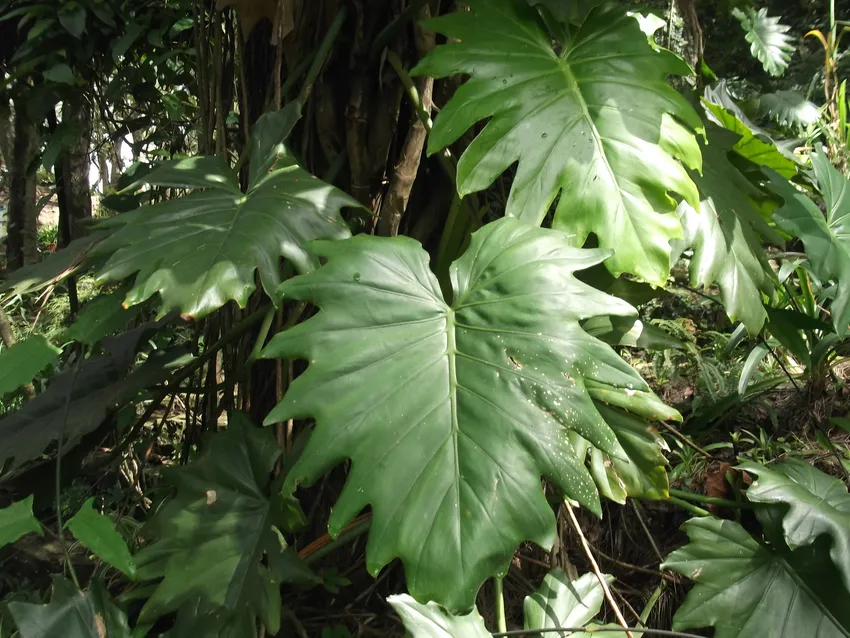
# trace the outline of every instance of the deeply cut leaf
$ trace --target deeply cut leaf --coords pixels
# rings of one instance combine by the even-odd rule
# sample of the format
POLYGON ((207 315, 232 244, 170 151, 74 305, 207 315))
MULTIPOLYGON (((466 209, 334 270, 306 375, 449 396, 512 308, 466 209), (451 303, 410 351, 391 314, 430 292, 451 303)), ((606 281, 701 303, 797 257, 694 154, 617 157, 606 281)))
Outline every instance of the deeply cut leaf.
POLYGON ((360 236, 340 242, 315 242, 314 251, 329 263, 315 272, 286 281, 280 288, 285 297, 312 301, 322 310, 315 318, 277 335, 264 352, 265 357, 306 358, 311 364, 265 421, 272 423, 292 418, 315 417, 317 426, 287 483, 312 482, 346 458, 353 459, 347 485, 333 510, 328 527, 334 536, 368 504, 374 513, 367 548, 367 567, 373 574, 397 556, 404 562, 409 590, 417 600, 435 600, 453 611, 470 610, 480 582, 505 570, 516 546, 527 538, 547 547, 555 539, 554 516, 539 483, 543 474, 569 496, 599 513, 600 504, 592 479, 567 439, 571 430, 612 456, 627 458, 613 430, 602 417, 593 400, 620 406, 644 418, 674 418, 679 415, 658 401, 641 378, 606 345, 583 332, 578 322, 596 315, 633 315, 633 308, 576 280, 572 273, 604 260, 607 251, 573 249, 566 233, 532 227, 510 218, 491 223, 474 234, 468 251, 450 268, 455 302, 447 304, 428 265, 428 255, 413 239, 360 236))
POLYGON ((596 234, 600 246, 616 252, 605 264, 612 273, 632 272, 653 283, 664 284, 669 271, 670 239, 682 236, 670 191, 697 206, 698 193, 681 162, 697 171, 701 164, 699 149, 690 129, 702 129, 698 114, 664 81, 669 74, 690 74, 690 68, 672 53, 652 47, 637 21, 617 6, 605 5, 593 10, 559 55, 552 48, 550 36, 524 0, 470 0, 470 12, 459 12, 427 22, 430 27, 461 42, 436 47, 414 70, 415 74, 442 77, 460 73, 471 76, 439 113, 427 145, 431 154, 454 142, 478 121, 492 118, 465 151, 458 164, 458 189, 461 195, 486 188, 514 162, 519 162, 505 212, 533 225, 541 224, 552 202, 561 195, 552 226, 570 232, 579 246, 591 232, 596 234))
POLYGON ((784 503, 789 507, 781 519, 785 541, 792 550, 812 544, 819 535, 825 534, 831 537, 830 557, 841 573, 846 590, 850 591, 850 496, 845 485, 838 479, 825 474, 800 459, 790 459, 781 463, 765 466, 751 462, 741 463, 740 468, 758 477, 747 490, 747 499, 760 503, 784 503))
POLYGON ((833 325, 839 335, 846 334, 850 328, 850 184, 831 164, 822 149, 812 154, 812 160, 818 183, 823 193, 826 205, 826 217, 812 200, 786 180, 769 171, 764 171, 770 179, 769 187, 784 200, 784 205, 774 212, 774 219, 780 228, 803 241, 811 268, 818 278, 825 282, 831 280, 837 283, 836 294, 830 308, 833 325))
POLYGON ((258 615, 271 633, 277 633, 280 621, 279 583, 283 580, 302 580, 310 575, 305 567, 297 567, 297 557, 283 557, 292 552, 284 546, 272 526, 285 527, 284 501, 279 495, 270 500, 264 490, 280 451, 271 431, 255 428, 243 415, 230 414, 228 428, 210 438, 205 455, 185 467, 169 472, 170 479, 177 489, 176 496, 159 511, 146 530, 158 540, 136 556, 141 581, 163 578, 140 614, 140 622, 150 622, 195 600, 222 615, 222 623, 253 627, 258 615), (282 564, 294 570, 283 574, 276 567, 282 564), (261 562, 264 556, 268 557, 268 566, 261 562))
POLYGON ((0 548, 16 541, 26 534, 32 532, 43 535, 40 523, 34 516, 32 511, 33 495, 29 495, 26 499, 12 503, 9 507, 0 509, 0 548))
POLYGON ((847 621, 846 594, 839 583, 831 582, 835 573, 823 568, 823 555, 801 550, 793 553, 767 549, 755 540, 738 524, 732 521, 709 518, 689 520, 684 526, 691 543, 669 555, 662 567, 691 578, 696 584, 674 616, 673 628, 678 630, 699 627, 715 627, 715 638, 833 638, 850 636, 847 621))
POLYGON ((12 392, 24 385, 30 383, 39 372, 55 361, 61 353, 61 349, 54 347, 43 335, 34 335, 5 349, 0 352, 0 395, 12 392))
POLYGON ((781 125, 794 129, 803 130, 820 119, 821 115, 819 108, 813 103, 797 92, 786 90, 762 95, 759 99, 759 111, 764 115, 772 119, 781 125))
POLYGON ((66 522, 66 526, 79 542, 102 560, 116 568, 132 579, 135 579, 136 571, 135 563, 128 549, 125 541, 115 529, 113 521, 94 509, 94 497, 86 501, 76 515, 66 522))
POLYGON ((762 247, 762 238, 777 244, 783 243, 781 237, 769 226, 756 207, 756 201, 768 199, 768 194, 755 186, 730 162, 728 157, 739 137, 731 132, 713 125, 708 128, 710 142, 702 148, 706 160, 703 175, 691 174, 700 189, 701 197, 699 209, 694 209, 684 201, 679 209, 686 236, 681 244, 694 248, 690 269, 690 279, 693 286, 719 284, 723 302, 730 319, 743 322, 751 334, 759 333, 766 317, 762 301, 762 293, 771 295, 775 279, 762 247))
POLYGON ((767 16, 767 8, 762 8, 757 11, 752 8, 740 9, 734 8, 732 13, 739 21, 746 34, 746 39, 751 45, 751 54, 760 61, 767 72, 774 76, 781 76, 787 68, 794 50, 793 39, 788 33, 790 27, 780 23, 780 18, 767 16))
POLYGON ((219 158, 197 158, 168 163, 143 177, 147 183, 204 190, 107 219, 102 225, 116 231, 97 248, 97 254, 111 256, 97 277, 98 282, 121 280, 137 272, 135 282, 124 302, 127 306, 141 303, 158 292, 163 299, 162 313, 177 309, 185 317, 201 318, 233 299, 243 308, 255 287, 255 270, 259 273, 264 290, 271 298, 280 281, 279 258, 286 257, 300 271, 310 270, 318 264, 304 249, 305 242, 318 238, 338 239, 350 236, 350 231, 340 215, 340 209, 345 206, 360 207, 357 202, 334 187, 319 180, 302 169, 289 156, 284 156, 244 194, 239 191, 236 174, 219 158))

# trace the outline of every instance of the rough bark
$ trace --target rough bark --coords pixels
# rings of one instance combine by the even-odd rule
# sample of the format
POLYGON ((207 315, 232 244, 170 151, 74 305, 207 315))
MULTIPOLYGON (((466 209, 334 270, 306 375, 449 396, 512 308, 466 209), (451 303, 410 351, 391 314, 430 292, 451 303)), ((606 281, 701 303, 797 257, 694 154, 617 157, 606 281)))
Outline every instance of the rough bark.
POLYGON ((10 167, 10 183, 9 204, 7 214, 7 230, 6 251, 7 267, 10 271, 35 262, 38 258, 37 241, 36 185, 36 171, 37 137, 35 125, 28 118, 23 104, 16 104, 14 119, 14 139, 10 167))

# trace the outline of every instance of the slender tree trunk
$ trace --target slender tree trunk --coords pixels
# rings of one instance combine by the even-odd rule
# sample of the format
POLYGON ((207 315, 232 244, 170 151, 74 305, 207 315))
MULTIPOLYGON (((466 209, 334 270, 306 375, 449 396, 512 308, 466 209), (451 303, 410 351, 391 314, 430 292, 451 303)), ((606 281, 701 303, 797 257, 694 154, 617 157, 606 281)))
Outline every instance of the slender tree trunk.
POLYGON ((76 126, 81 133, 68 149, 60 154, 62 181, 61 187, 57 176, 57 190, 62 189, 64 195, 65 211, 60 204, 60 228, 62 246, 66 245, 81 234, 83 221, 92 216, 91 199, 91 191, 89 181, 90 163, 90 147, 92 123, 90 108, 84 97, 80 96, 76 99, 66 101, 63 107, 63 122, 76 126))
POLYGON ((27 116, 24 104, 16 104, 14 119, 14 139, 10 167, 10 196, 7 217, 7 238, 6 247, 7 269, 12 270, 37 261, 36 175, 37 165, 35 161, 37 150, 36 128, 27 116))
POLYGON ((4 180, 8 178, 8 172, 11 164, 13 144, 13 134, 12 113, 8 102, 4 101, 0 106, 0 168, 2 168, 2 174, 0 174, 0 186, 4 185, 4 180))

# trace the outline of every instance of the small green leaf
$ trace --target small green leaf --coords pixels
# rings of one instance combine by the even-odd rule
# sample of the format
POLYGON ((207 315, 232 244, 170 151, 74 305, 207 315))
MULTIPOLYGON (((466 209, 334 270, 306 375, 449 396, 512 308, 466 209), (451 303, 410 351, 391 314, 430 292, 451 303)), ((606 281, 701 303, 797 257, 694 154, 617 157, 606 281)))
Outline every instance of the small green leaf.
POLYGON ((35 335, 15 344, 11 347, 0 351, 0 395, 15 391, 22 386, 31 382, 36 375, 50 364, 56 361, 62 350, 52 345, 43 335, 35 335))
POLYGON ((28 41, 35 39, 42 35, 45 31, 55 24, 56 24, 56 20, 52 18, 48 18, 46 19, 41 19, 35 23, 28 33, 27 38, 28 41))
POLYGON ((74 73, 68 65, 64 63, 60 63, 43 72, 45 79, 54 82, 72 85, 75 83, 74 73))
POLYGON ((75 1, 64 3, 58 14, 59 21, 69 34, 76 38, 80 39, 85 30, 86 18, 86 13, 85 8, 75 1))
MULTIPOLYGON (((553 570, 546 575, 540 588, 533 594, 524 599, 524 628, 528 630, 549 629, 560 627, 581 627, 589 623, 600 610, 604 597, 604 592, 598 579, 594 573, 588 573, 571 582, 561 570, 553 570)), ((539 634, 529 631, 528 638, 539 638, 545 634, 539 634)), ((610 584, 615 580, 612 576, 605 575, 606 582, 610 584)))
POLYGON ((774 76, 781 76, 787 68, 794 50, 793 38, 787 33, 791 28, 780 23, 780 18, 767 16, 767 8, 756 10, 748 7, 744 10, 737 8, 732 9, 733 15, 737 18, 746 33, 746 39, 751 45, 751 54, 760 61, 767 72, 774 76))
POLYGON ((33 495, 29 495, 26 499, 18 501, 7 507, 0 510, 0 548, 16 541, 26 534, 32 532, 43 535, 41 525, 32 513, 33 495))
POLYGON ((466 615, 458 616, 450 614, 434 602, 424 604, 417 602, 412 596, 405 594, 389 596, 387 601, 401 618, 406 630, 411 638, 491 638, 491 634, 486 629, 484 622, 477 609, 466 615))
POLYGON ((831 424, 842 429, 846 432, 850 433, 850 418, 844 417, 833 417, 829 420, 831 424))
POLYGON ((124 540, 115 529, 113 521, 107 517, 97 512, 94 508, 94 497, 85 502, 77 514, 66 523, 66 527, 71 531, 75 538, 94 554, 126 575, 133 581, 136 576, 136 566, 124 540))
POLYGON ((132 22, 127 25, 127 29, 123 36, 113 45, 112 52, 113 61, 117 64, 130 47, 144 30, 145 26, 135 22, 132 22))
POLYGON ((811 367, 811 359, 807 344, 802 334, 799 321, 795 320, 797 315, 802 314, 788 309, 777 309, 766 307, 768 315, 768 320, 765 327, 785 348, 807 367, 811 367))
POLYGON ((129 322, 136 318, 142 310, 142 306, 136 306, 126 309, 121 305, 126 292, 125 290, 119 290, 108 294, 99 296, 85 304, 80 311, 74 324, 65 332, 64 339, 73 340, 92 346, 103 338, 120 330, 127 326, 129 322))
POLYGON ((175 22, 169 30, 167 34, 171 37, 173 37, 188 29, 192 28, 194 25, 194 20, 191 18, 181 18, 175 22))

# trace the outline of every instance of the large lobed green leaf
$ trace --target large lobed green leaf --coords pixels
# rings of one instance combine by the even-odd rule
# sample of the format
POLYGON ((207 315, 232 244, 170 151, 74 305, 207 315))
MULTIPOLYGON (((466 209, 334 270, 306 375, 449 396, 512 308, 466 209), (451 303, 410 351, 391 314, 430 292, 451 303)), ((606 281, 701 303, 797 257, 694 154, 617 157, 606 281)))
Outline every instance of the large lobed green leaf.
MULTIPOLYGON (((368 504, 374 514, 367 547, 367 567, 373 574, 397 556, 404 562, 410 592, 419 600, 434 600, 453 610, 471 609, 478 586, 488 577, 505 571, 516 546, 526 538, 548 547, 555 538, 554 516, 539 482, 543 474, 570 497, 600 513, 599 498, 592 479, 567 437, 572 431, 611 456, 628 460, 628 455, 594 401, 629 410, 635 419, 676 418, 678 413, 661 404, 638 374, 606 345, 584 332, 578 322, 593 316, 635 314, 629 305, 577 281, 573 272, 600 262, 609 252, 572 248, 567 233, 533 227, 506 217, 474 233, 469 249, 450 269, 455 301, 447 304, 428 265, 428 255, 413 239, 360 236, 340 242, 315 242, 314 251, 328 263, 312 273, 286 281, 280 289, 285 297, 313 301, 322 311, 315 317, 274 337, 263 356, 306 359, 311 363, 266 422, 315 416, 317 426, 303 454, 289 476, 288 484, 313 481, 346 458, 353 459, 347 484, 333 510, 328 526, 334 536, 368 504)), ((614 421, 622 413, 609 407, 614 421)))
POLYGON ((774 213, 774 220, 781 229, 803 240, 809 262, 815 275, 823 281, 834 280, 837 284, 837 292, 830 308, 833 325, 839 335, 846 334, 850 328, 850 183, 833 167, 822 148, 812 154, 812 161, 818 183, 826 203, 826 217, 811 199, 777 174, 765 169, 770 181, 770 188, 784 200, 784 205, 774 213))
POLYGON ((766 318, 761 294, 772 294, 775 277, 766 258, 762 243, 763 239, 780 245, 783 240, 763 217, 757 207, 758 201, 769 198, 767 194, 748 180, 729 160, 729 156, 740 136, 712 124, 708 129, 708 143, 702 148, 705 161, 703 174, 691 174, 700 189, 700 208, 694 208, 684 201, 679 209, 685 231, 685 238, 681 245, 693 247, 694 252, 690 267, 690 278, 693 285, 718 284, 727 313, 732 320, 744 322, 751 335, 759 332, 766 318))
POLYGON ((279 494, 270 499, 266 494, 266 486, 280 450, 271 431, 255 427, 241 414, 231 413, 227 429, 211 437, 203 456, 186 467, 173 470, 167 474, 177 490, 176 496, 161 509, 148 525, 146 533, 157 540, 136 556, 139 580, 161 580, 140 613, 140 622, 145 623, 193 603, 206 610, 191 622, 211 622, 228 627, 238 635, 251 635, 258 616, 271 633, 277 633, 280 621, 279 583, 313 578, 291 549, 287 549, 278 530, 285 531, 289 525, 285 499, 279 494))
POLYGON ((39 522, 33 515, 32 508, 34 496, 30 495, 25 499, 13 503, 7 507, 0 509, 0 548, 16 541, 24 535, 33 532, 43 536, 43 532, 39 522))
POLYGON ((125 305, 139 304, 158 292, 162 298, 162 312, 177 310, 186 317, 201 318, 233 299, 243 308, 255 287, 255 270, 259 273, 264 290, 271 296, 280 282, 279 259, 286 256, 300 272, 318 265, 303 247, 306 242, 318 238, 342 238, 351 235, 339 212, 342 206, 360 206, 355 200, 304 171, 289 156, 283 156, 244 194, 239 190, 236 172, 217 158, 199 158, 170 162, 145 176, 144 181, 150 184, 203 190, 111 218, 102 225, 116 230, 96 248, 96 254, 110 256, 97 278, 101 282, 120 280, 136 273, 135 283, 126 296, 125 305))
POLYGON ((732 13, 739 21, 746 34, 746 39, 751 45, 751 54, 760 61, 767 72, 774 76, 781 76, 787 68, 794 50, 793 39, 788 33, 790 27, 780 23, 780 18, 768 16, 766 8, 762 8, 757 11, 753 8, 749 7, 745 9, 734 8, 732 13))
POLYGON ((661 566, 693 579, 696 584, 674 616, 673 626, 676 630, 713 626, 715 638, 847 638, 850 634, 850 617, 846 603, 848 595, 839 582, 835 582, 835 574, 825 553, 818 546, 790 552, 785 548, 767 547, 753 538, 736 522, 711 518, 689 520, 683 527, 690 539, 689 544, 669 555, 661 566))
POLYGON ((522 0, 469 0, 469 9, 429 21, 427 25, 457 42, 436 47, 414 70, 415 74, 442 77, 461 73, 471 76, 439 113, 427 146, 431 154, 451 144, 480 120, 491 119, 459 159, 457 188, 462 195, 484 189, 515 161, 518 165, 505 213, 535 225, 542 223, 552 202, 561 194, 552 226, 573 234, 573 242, 579 246, 590 233, 595 233, 601 247, 616 250, 606 264, 612 273, 631 272, 659 285, 665 282, 669 271, 670 239, 682 236, 670 191, 698 206, 698 192, 682 164, 697 171, 701 165, 699 148, 691 131, 702 129, 701 120, 685 99, 665 83, 667 75, 692 73, 686 63, 674 55, 651 45, 638 22, 620 7, 609 4, 595 8, 564 45, 560 54, 553 50, 551 38, 535 12, 522 0))

